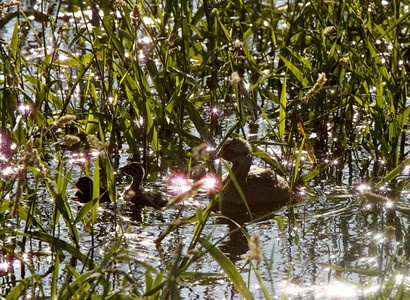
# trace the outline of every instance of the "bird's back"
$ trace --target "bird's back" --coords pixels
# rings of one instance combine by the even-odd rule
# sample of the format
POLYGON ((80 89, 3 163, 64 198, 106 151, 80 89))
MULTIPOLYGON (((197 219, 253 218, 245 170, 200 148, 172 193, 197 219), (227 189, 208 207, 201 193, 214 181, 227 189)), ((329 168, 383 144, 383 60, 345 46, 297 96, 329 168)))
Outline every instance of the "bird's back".
MULTIPOLYGON (((273 210, 278 209, 284 205, 289 201, 289 186, 286 180, 275 172, 271 170, 255 166, 252 166, 246 178, 246 183, 241 185, 242 191, 247 201, 248 206, 253 210, 273 210)), ((231 183, 223 197, 223 205, 244 205, 243 201, 237 192, 236 187, 231 183)))

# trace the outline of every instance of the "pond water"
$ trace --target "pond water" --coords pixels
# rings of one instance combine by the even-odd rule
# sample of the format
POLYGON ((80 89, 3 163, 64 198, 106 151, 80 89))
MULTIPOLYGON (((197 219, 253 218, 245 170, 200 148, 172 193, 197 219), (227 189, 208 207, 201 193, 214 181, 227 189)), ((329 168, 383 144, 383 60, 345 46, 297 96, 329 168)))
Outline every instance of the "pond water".
MULTIPOLYGON (((289 217, 291 209, 287 208, 275 213, 275 218, 243 225, 251 236, 254 232, 260 235, 265 260, 259 266, 259 271, 271 296, 277 300, 286 293, 286 299, 363 299, 380 288, 381 278, 360 274, 360 270, 386 270, 393 260, 398 259, 397 252, 403 245, 385 221, 392 210, 387 203, 367 203, 360 199, 356 191, 350 189, 346 186, 333 186, 323 183, 309 192, 299 195, 301 201, 292 208, 293 217, 289 217), (358 270, 349 272, 331 269, 326 265, 358 270)), ((209 222, 204 235, 211 235, 213 240, 221 240, 217 244, 236 265, 249 285, 256 298, 264 299, 260 286, 249 265, 249 249, 248 242, 240 232, 229 234, 231 227, 215 220, 209 222)), ((213 299, 230 299, 238 297, 234 287, 219 277, 211 286, 207 281, 203 287, 197 283, 184 289, 186 299, 204 298, 213 299)), ((151 249, 155 250, 154 240, 159 233, 167 227, 162 221, 174 212, 164 212, 159 215, 149 210, 143 226, 134 228, 136 241, 145 235, 151 243, 151 249)), ((173 246, 176 241, 183 243, 185 238, 189 241, 194 227, 188 227, 167 237, 166 246, 169 241, 173 246)), ((194 270, 205 272, 220 272, 220 267, 206 255, 194 270)), ((135 248, 147 255, 147 245, 141 248, 137 241, 135 248)), ((399 285, 403 279, 403 274, 392 275, 399 285)), ((408 223, 399 212, 395 217, 404 220, 403 226, 408 227, 408 223)), ((173 247, 165 247, 165 253, 173 251, 173 247)), ((208 204, 206 198, 198 201, 204 205, 208 204)), ((409 276, 405 279, 409 288, 409 276)), ((408 193, 403 200, 408 201, 408 193)))
MULTIPOLYGON (((405 249, 403 237, 397 235, 396 227, 408 228, 409 207, 402 207, 403 214, 390 201, 366 201, 360 193, 364 186, 360 181, 348 185, 350 178, 345 178, 338 186, 331 174, 293 193, 294 204, 283 208, 263 220, 242 224, 248 235, 259 234, 263 252, 263 259, 259 265, 259 273, 273 299, 278 299, 285 295, 287 299, 367 299, 369 294, 373 294, 389 279, 400 285, 404 279, 406 288, 410 288, 410 278, 407 273, 390 273, 391 264, 405 256, 409 249, 405 249)), ((203 191, 188 200, 182 206, 163 210, 146 208, 141 211, 133 211, 121 198, 118 203, 120 217, 114 214, 113 204, 104 204, 100 207, 92 238, 84 223, 77 223, 81 244, 80 251, 98 261, 102 260, 112 244, 121 236, 131 259, 129 263, 118 267, 132 273, 135 278, 144 278, 146 269, 141 266, 141 262, 160 269, 174 257, 176 249, 184 250, 190 242, 196 224, 179 227, 167 235, 158 248, 155 241, 177 218, 194 215, 198 208, 206 208, 209 203, 209 196, 203 191)), ((216 244, 238 268, 256 299, 265 299, 260 284, 249 264, 249 250, 248 241, 242 233, 219 218, 210 218, 202 234, 216 244)), ((235 299, 240 298, 236 289, 226 278, 220 267, 210 255, 204 255, 189 271, 213 273, 209 278, 191 279, 181 283, 181 293, 184 299, 235 299)), ((14 280, 20 280, 29 275, 28 269, 16 260, 13 265, 13 272, 2 277, 2 294, 6 295, 14 280)), ((27 257, 38 274, 45 274, 53 264, 48 255, 36 257, 27 257)), ((52 216, 53 202, 45 200, 41 206, 44 229, 48 227, 52 216)), ((51 251, 30 238, 28 244, 33 253, 51 251)), ((409 191, 405 191, 394 198, 395 203, 409 203, 409 191)), ((144 185, 167 193, 167 185, 161 182, 144 185)), ((67 229, 62 224, 57 235, 68 242, 67 229)), ((69 201, 75 214, 83 206, 75 201, 69 201)), ((124 177, 117 190, 125 190, 126 181, 124 177)), ((50 275, 43 278, 46 283, 50 275)), ((74 194, 73 188, 67 194, 74 194)), ((80 168, 75 166, 76 173, 80 168)))
MULTIPOLYGON (((357 166, 347 162, 343 165, 330 160, 325 171, 306 184, 300 185, 293 191, 291 203, 279 210, 268 214, 264 219, 239 224, 241 229, 214 213, 203 228, 202 235, 214 243, 233 262, 256 299, 265 299, 261 281, 272 299, 367 299, 380 291, 381 287, 388 285, 394 295, 398 285, 410 290, 410 277, 408 273, 409 243, 410 192, 409 188, 396 192, 394 183, 382 186, 376 191, 386 196, 377 197, 370 193, 363 194, 371 188, 366 184, 369 180, 357 166), (258 266, 259 279, 250 263, 250 250, 244 231, 250 236, 259 235, 264 257, 258 266)), ((101 204, 93 229, 86 220, 76 223, 80 241, 79 250, 98 264, 105 259, 107 254, 117 241, 121 240, 121 250, 128 252, 112 266, 124 272, 118 274, 111 287, 113 291, 120 290, 124 274, 131 273, 136 280, 146 283, 147 269, 171 271, 173 262, 181 260, 194 236, 196 223, 177 226, 158 243, 158 238, 172 226, 177 219, 194 216, 208 207, 210 196, 203 190, 174 207, 162 210, 147 208, 135 212, 120 196, 127 186, 127 179, 118 174, 118 203, 101 204)), ((29 235, 22 237, 29 230, 23 220, 17 226, 11 219, 2 230, 2 246, 13 244, 27 250, 18 257, 11 259, 0 253, 0 295, 4 297, 19 283, 35 274, 41 274, 45 296, 51 295, 52 271, 55 261, 48 243, 29 235)), ((183 299, 241 299, 240 294, 210 254, 205 254, 187 270, 209 275, 178 282, 183 299)), ((84 165, 72 159, 77 152, 66 151, 63 159, 67 162, 66 168, 73 171, 66 194, 75 218, 83 206, 72 199, 75 192, 73 185, 76 179, 84 174, 84 165)), ((38 218, 42 221, 41 227, 47 230, 53 228, 52 221, 54 203, 46 187, 41 185, 37 203, 38 218)), ((68 252, 60 263, 71 269, 61 268, 57 290, 67 284, 69 272, 83 274, 84 266, 78 262, 73 266, 68 252)), ((143 187, 161 191, 172 197, 167 181, 170 175, 170 171, 159 178, 148 176, 150 180, 143 187)), ((244 126, 245 133, 255 139, 262 138, 269 125, 264 118, 259 118, 255 127, 244 126)), ((53 235, 70 244, 68 229, 62 220, 53 235)), ((131 160, 129 150, 125 145, 118 160, 121 167, 131 160)), ((282 157, 281 147, 268 145, 264 150, 268 153, 282 157)), ((10 39, 13 27, 4 27, 2 35, 6 41, 10 39)), ((410 177, 410 169, 407 165, 397 179, 402 180, 410 177)), ((26 295, 27 299, 41 297, 41 292, 35 289, 31 295, 26 295)), ((235 121, 235 117, 225 116, 226 128, 235 121)), ((37 52, 28 50, 29 45, 24 45, 33 59, 37 52)), ((58 162, 50 160, 50 165, 57 168, 58 162)), ((363 155, 356 160, 365 161, 369 159, 363 155)), ((193 136, 199 137, 200 133, 192 129, 193 136)), ((255 164, 262 166, 263 161, 256 159, 255 164)), ((9 193, 6 198, 11 199, 14 195, 9 193)))

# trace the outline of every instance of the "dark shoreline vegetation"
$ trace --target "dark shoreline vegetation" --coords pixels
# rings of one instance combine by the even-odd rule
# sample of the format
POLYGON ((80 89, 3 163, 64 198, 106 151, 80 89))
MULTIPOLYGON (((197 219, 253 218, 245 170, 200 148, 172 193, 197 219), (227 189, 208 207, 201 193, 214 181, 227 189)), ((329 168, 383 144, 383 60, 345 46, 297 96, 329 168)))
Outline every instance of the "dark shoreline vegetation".
POLYGON ((410 247, 409 68, 410 22, 409 1, 255 1, 42 1, 30 7, 24 2, 0 2, 0 196, 0 298, 63 299, 167 299, 219 297, 314 299, 327 299, 332 297, 299 294, 275 285, 278 275, 287 287, 296 286, 304 277, 297 269, 303 260, 330 276, 359 289, 352 299, 408 299, 410 295, 409 263, 410 247), (223 142, 232 137, 244 137, 251 142, 256 163, 278 170, 288 181, 292 194, 289 204, 279 213, 266 212, 264 218, 229 225, 230 231, 220 234, 225 218, 210 209, 220 193, 206 193, 194 182, 191 189, 173 197, 177 204, 168 210, 142 210, 136 218, 124 217, 124 180, 117 170, 129 161, 138 161, 146 168, 145 184, 159 190, 174 172, 195 175, 195 171, 221 173, 229 167, 224 161, 216 165, 212 156, 223 142), (75 181, 85 175, 93 178, 93 201, 80 205, 72 201, 75 181), (138 230, 141 240, 147 226, 157 227, 150 244, 156 252, 137 255, 131 233, 138 230), (224 247, 224 240, 244 240, 247 256, 234 257, 224 247), (286 239, 287 249, 261 249, 274 237, 286 239), (325 245, 317 246, 326 237, 350 253, 349 259, 325 245), (98 205, 100 187, 107 188, 111 203, 98 205), (274 252, 289 251, 287 263, 278 266, 274 252), (379 263, 373 265, 364 263, 359 259, 369 256, 379 263), (272 227, 267 236, 260 232, 258 226, 272 227), (379 239, 368 237, 372 233, 382 235, 379 239), (304 252, 306 238, 310 249, 304 252), (352 235, 358 244, 350 244, 352 235), (201 204, 193 207, 193 199, 201 204))

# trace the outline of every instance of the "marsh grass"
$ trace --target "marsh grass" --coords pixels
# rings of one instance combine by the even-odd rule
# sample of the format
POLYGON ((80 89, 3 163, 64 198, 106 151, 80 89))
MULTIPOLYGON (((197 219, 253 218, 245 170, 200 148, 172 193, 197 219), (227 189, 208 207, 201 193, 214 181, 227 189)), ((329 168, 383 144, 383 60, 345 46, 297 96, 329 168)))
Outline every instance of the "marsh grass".
MULTIPOLYGON (((70 1, 56 4, 44 2, 34 9, 2 2, 0 6, 0 30, 9 34, 0 40, 1 182, 1 254, 17 261, 28 272, 17 281, 10 277, 1 293, 11 300, 28 293, 45 298, 131 297, 149 299, 167 298, 180 299, 180 282, 195 282, 199 278, 219 278, 216 274, 195 272, 189 269, 209 253, 242 296, 250 300, 253 293, 237 268, 218 247, 219 241, 202 233, 211 219, 223 218, 210 210, 213 202, 205 209, 200 208, 190 217, 177 217, 161 235, 158 242, 181 226, 194 225, 192 239, 187 247, 176 243, 174 253, 161 258, 160 268, 134 259, 128 248, 123 221, 118 217, 116 182, 122 149, 126 148, 132 158, 142 161, 153 180, 170 167, 213 162, 192 160, 192 149, 206 141, 213 144, 223 141, 233 135, 258 136, 256 156, 286 173, 293 192, 319 177, 332 176, 341 186, 344 168, 350 170, 349 185, 356 178, 365 178, 376 190, 389 184, 397 187, 396 194, 410 187, 404 173, 409 164, 408 150, 409 89, 408 85, 409 1, 392 1, 387 4, 359 0, 339 1, 301 1, 279 5, 274 1, 205 1, 138 2, 124 1, 70 1), (69 188, 75 180, 74 166, 67 163, 67 158, 77 151, 76 146, 89 158, 83 165, 83 171, 94 178, 93 200, 75 213, 70 206, 69 188), (95 226, 98 221, 100 184, 107 187, 114 207, 114 237, 102 256, 95 252, 95 226), (23 257, 33 243, 54 265, 44 272, 39 271, 28 258, 23 257), (281 165, 260 149, 274 142, 284 156, 277 158, 281 165), (80 224, 89 235, 91 247, 85 251, 77 228, 80 224), (144 270, 144 277, 136 277, 132 272, 134 263, 144 270), (48 216, 41 211, 47 203, 53 207, 48 216), (29 148, 37 153, 35 159, 26 159, 29 148), (76 137, 74 144, 66 144, 67 136, 76 137), (46 287, 42 279, 52 278, 46 287)), ((395 274, 405 274, 406 263, 392 262, 388 267, 373 274, 386 278, 383 290, 368 297, 403 297, 409 293, 403 280, 397 288, 392 282, 395 274)), ((381 223, 394 225, 400 244, 410 235, 393 214, 381 223)), ((249 272, 256 274, 265 298, 269 299, 270 295, 254 261, 250 260, 249 272)), ((289 208, 289 224, 297 225, 293 200, 289 208)), ((408 250, 403 246, 395 257, 409 260, 408 250)), ((358 270, 328 265, 340 272, 362 272, 358 270)))

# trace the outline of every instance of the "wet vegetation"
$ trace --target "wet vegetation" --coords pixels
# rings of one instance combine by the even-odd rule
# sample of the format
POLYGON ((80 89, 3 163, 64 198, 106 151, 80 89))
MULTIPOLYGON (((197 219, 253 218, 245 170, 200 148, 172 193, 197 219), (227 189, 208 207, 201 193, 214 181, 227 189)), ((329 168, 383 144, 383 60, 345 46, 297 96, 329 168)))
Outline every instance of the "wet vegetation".
POLYGON ((309 277, 297 268, 302 262, 329 275, 327 282, 332 287, 331 277, 359 290, 352 297, 374 299, 405 299, 410 297, 409 260, 410 256, 409 138, 409 1, 242 1, 39 1, 33 7, 24 2, 0 2, 0 177, 0 296, 13 300, 19 297, 63 299, 73 298, 174 299, 197 297, 292 298, 329 299, 309 291, 294 292, 300 282, 309 277), (212 210, 220 192, 206 190, 196 171, 221 175, 229 166, 225 161, 217 162, 213 156, 225 140, 239 135, 252 143, 255 162, 277 170, 288 180, 292 195, 285 209, 245 222, 234 220, 227 231, 219 232, 226 218, 212 210), (129 161, 139 161, 146 169, 146 185, 161 190, 172 198, 173 205, 164 209, 132 210, 121 196, 127 178, 116 171, 129 161), (80 205, 73 200, 76 180, 85 175, 93 178, 92 201, 80 205), (245 239, 245 254, 234 257, 224 242, 245 239), (151 254, 136 251, 144 245, 144 234, 154 227, 151 254), (181 192, 173 186, 175 174, 185 174, 192 179, 181 192), (100 187, 110 201, 100 205, 100 187), (278 264, 276 253, 284 251, 287 259, 278 264), (276 286, 277 277, 287 285, 283 289, 276 286), (284 241, 270 249, 274 237, 284 241))

